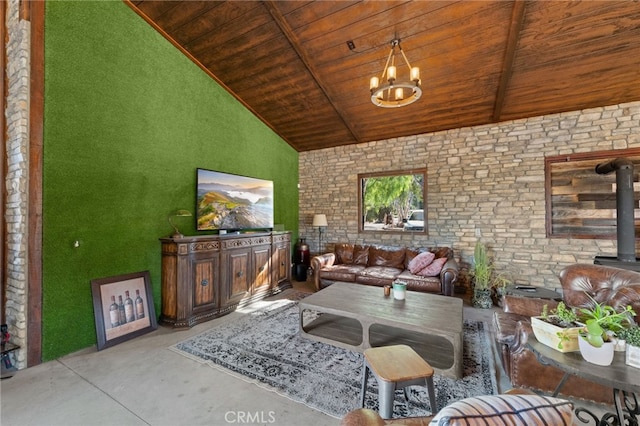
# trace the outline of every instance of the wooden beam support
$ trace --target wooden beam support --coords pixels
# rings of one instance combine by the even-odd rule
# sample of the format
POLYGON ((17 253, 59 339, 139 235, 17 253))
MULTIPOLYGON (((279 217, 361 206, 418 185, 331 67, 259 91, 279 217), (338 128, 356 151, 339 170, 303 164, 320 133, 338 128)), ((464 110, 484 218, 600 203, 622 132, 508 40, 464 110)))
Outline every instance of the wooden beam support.
POLYGON ((512 73, 516 50, 520 35, 523 26, 526 6, 526 1, 522 0, 516 0, 513 5, 510 27, 500 77, 495 99, 492 118, 494 122, 499 122, 502 114, 502 110, 507 90, 512 73))
POLYGON ((44 113, 44 45, 45 17, 45 1, 30 1, 29 17, 31 24, 31 47, 29 133, 29 167, 28 228, 27 244, 28 250, 28 264, 27 347, 27 367, 42 363, 42 299, 43 273, 42 256, 43 228, 42 224, 43 216, 43 135, 44 113))
POLYGON ((262 1, 265 6, 302 62, 309 72, 315 82, 321 90, 342 122, 357 142, 361 142, 362 139, 352 125, 348 119, 347 121, 345 111, 340 108, 338 103, 333 101, 329 88, 325 85, 309 59, 296 36, 284 17, 280 12, 275 4, 272 0, 262 1))

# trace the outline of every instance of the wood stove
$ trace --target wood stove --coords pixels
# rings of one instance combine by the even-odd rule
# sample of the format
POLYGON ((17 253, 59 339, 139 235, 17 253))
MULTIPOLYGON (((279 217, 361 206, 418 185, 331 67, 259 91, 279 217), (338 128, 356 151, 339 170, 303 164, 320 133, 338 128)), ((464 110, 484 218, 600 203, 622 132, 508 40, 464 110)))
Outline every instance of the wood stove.
POLYGON ((634 197, 634 190, 633 186, 634 180, 634 168, 633 164, 630 160, 623 158, 617 158, 608 162, 599 164, 595 168, 596 173, 601 174, 608 174, 616 171, 616 203, 617 237, 617 256, 596 256, 594 260, 594 264, 609 266, 640 272, 640 259, 636 257, 635 240, 634 197))

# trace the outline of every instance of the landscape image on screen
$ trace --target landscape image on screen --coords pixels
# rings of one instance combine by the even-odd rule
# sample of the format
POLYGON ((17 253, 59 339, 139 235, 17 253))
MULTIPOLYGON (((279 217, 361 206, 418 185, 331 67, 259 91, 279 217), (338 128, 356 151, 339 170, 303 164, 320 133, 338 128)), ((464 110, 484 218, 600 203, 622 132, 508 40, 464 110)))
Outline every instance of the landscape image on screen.
POLYGON ((201 169, 197 169, 197 230, 214 230, 218 229, 231 230, 258 229, 273 229, 273 185, 272 181, 201 169))

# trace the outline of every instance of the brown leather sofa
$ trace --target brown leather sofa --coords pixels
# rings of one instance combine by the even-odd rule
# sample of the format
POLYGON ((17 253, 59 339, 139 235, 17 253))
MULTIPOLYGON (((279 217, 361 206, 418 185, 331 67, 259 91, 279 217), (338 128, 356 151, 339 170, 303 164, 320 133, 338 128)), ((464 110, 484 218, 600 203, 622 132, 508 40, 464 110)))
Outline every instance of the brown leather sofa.
POLYGON ((363 245, 344 243, 337 243, 334 248, 334 252, 316 256, 311 259, 311 266, 314 272, 313 277, 315 288, 319 290, 337 281, 358 283, 366 285, 381 286, 390 284, 397 279, 406 282, 408 290, 434 293, 452 296, 454 291, 454 285, 458 277, 458 265, 453 256, 453 249, 446 247, 428 249, 435 254, 435 259, 447 257, 439 275, 432 277, 425 277, 412 274, 408 269, 409 262, 416 256, 427 249, 416 249, 412 248, 374 245, 363 245))
MULTIPOLYGON (((527 340, 531 332, 530 316, 539 316, 546 303, 551 310, 558 303, 547 299, 542 299, 512 296, 504 296, 503 310, 494 313, 494 323, 496 334, 496 343, 503 367, 513 386, 553 392, 563 376, 563 372, 556 368, 540 364, 533 353, 526 346, 527 340)), ((610 305, 618 309, 631 305, 636 313, 640 314, 640 273, 606 266, 589 264, 576 264, 564 268, 559 275, 564 303, 571 307, 585 307, 591 304, 587 294, 591 295, 596 301, 610 305)), ((572 375, 561 389, 561 394, 597 402, 611 404, 613 400, 612 389, 572 375)))

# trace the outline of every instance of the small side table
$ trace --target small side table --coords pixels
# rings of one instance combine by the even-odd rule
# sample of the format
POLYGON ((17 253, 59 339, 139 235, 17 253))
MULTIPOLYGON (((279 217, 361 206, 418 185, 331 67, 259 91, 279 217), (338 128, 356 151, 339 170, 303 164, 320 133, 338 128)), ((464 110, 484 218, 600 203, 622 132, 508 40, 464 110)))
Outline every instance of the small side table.
POLYGON ((552 290, 544 288, 531 286, 515 285, 508 285, 505 289, 505 294, 523 297, 539 298, 560 301, 562 300, 562 296, 558 293, 552 290))
POLYGON ((434 383, 433 379, 434 371, 432 367, 410 347, 406 345, 388 346, 369 348, 364 351, 363 379, 361 393, 361 406, 364 406, 369 369, 376 378, 378 383, 379 415, 386 420, 393 416, 393 403, 396 389, 404 389, 405 399, 409 400, 405 387, 413 385, 427 385, 430 407, 434 416, 437 412, 434 383))

